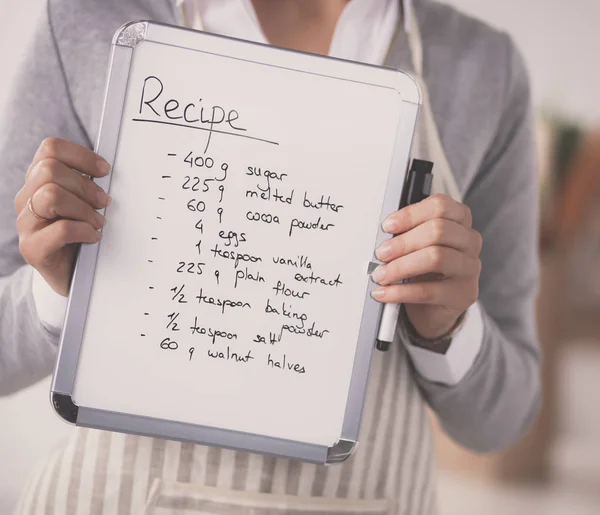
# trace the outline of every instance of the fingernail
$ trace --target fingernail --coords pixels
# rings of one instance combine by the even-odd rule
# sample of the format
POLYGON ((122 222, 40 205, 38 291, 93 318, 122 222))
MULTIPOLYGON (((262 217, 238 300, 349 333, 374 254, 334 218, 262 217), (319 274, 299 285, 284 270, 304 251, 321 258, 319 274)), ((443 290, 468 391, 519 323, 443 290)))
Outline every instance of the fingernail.
POLYGON ((384 280, 386 275, 386 271, 384 267, 380 266, 372 273, 372 275, 371 276, 374 282, 379 283, 380 283, 384 280))
POLYGON ((382 228, 384 232, 390 233, 394 233, 395 232, 397 227, 397 223, 394 219, 390 218, 387 218, 382 224, 382 228))
POLYGON ((377 288, 371 292, 372 297, 376 299, 380 299, 384 297, 385 295, 385 289, 383 288, 377 288))
POLYGON ((106 223, 106 218, 102 215, 99 213, 95 213, 94 218, 95 216, 95 220, 99 228, 103 227, 106 223))
POLYGON ((109 163, 102 159, 98 159, 97 164, 97 169, 100 175, 105 176, 109 174, 111 169, 111 167, 109 163))
POLYGON ((99 229, 97 232, 96 230, 96 241, 100 241, 102 238, 102 233, 99 229))
POLYGON ((98 192, 98 199, 99 203, 103 206, 109 206, 112 200, 110 196, 106 192, 102 191, 98 192))
POLYGON ((392 245, 389 243, 383 243, 376 251, 376 255, 379 260, 384 259, 390 255, 392 250, 392 245))

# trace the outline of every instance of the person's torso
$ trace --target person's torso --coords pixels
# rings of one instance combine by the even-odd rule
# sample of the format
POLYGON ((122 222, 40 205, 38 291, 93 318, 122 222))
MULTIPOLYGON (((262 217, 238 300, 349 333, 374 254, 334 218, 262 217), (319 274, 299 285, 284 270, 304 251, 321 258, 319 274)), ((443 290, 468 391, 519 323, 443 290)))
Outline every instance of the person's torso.
MULTIPOLYGON (((397 341, 389 353, 374 353, 359 443, 355 454, 342 465, 325 467, 295 461, 183 443, 77 428, 66 448, 60 449, 35 475, 20 507, 20 514, 47 513, 66 515, 152 513, 156 515, 206 513, 271 515, 309 513, 398 513, 431 515, 436 513, 431 434, 423 400, 412 378, 412 371, 401 343, 397 341), (371 505, 357 505, 356 500, 379 500, 371 505), (310 504, 310 500, 320 499, 331 504, 310 504)), ((506 71, 500 63, 505 44, 503 36, 443 5, 418 1, 417 12, 424 40, 425 76, 441 138, 462 193, 468 189, 495 134, 501 115, 506 71)), ((50 4, 54 30, 74 108, 90 141, 95 141, 100 121, 105 78, 112 35, 123 23, 140 18, 175 24, 174 11, 170 0, 85 0, 76 3, 54 0, 50 4)), ((407 42, 401 34, 391 52, 389 64, 410 72, 412 68, 407 42)))

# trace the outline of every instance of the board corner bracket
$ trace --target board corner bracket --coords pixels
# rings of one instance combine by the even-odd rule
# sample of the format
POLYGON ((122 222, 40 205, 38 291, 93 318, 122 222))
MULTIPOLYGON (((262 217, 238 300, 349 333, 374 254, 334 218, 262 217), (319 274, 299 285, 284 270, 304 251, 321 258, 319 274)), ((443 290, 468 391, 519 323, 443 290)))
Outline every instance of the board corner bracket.
POLYGON ((73 401, 70 395, 60 393, 52 391, 50 395, 52 405, 55 411, 61 418, 70 423, 75 424, 77 420, 79 408, 73 401))
POLYGON ((148 21, 134 21, 126 24, 119 28, 116 32, 113 39, 113 45, 122 46, 133 48, 141 41, 145 39, 148 27, 148 21))
POLYGON ((332 446, 328 448, 326 464, 334 464, 343 462, 349 458, 353 453, 356 447, 357 443, 356 441, 341 439, 332 446))

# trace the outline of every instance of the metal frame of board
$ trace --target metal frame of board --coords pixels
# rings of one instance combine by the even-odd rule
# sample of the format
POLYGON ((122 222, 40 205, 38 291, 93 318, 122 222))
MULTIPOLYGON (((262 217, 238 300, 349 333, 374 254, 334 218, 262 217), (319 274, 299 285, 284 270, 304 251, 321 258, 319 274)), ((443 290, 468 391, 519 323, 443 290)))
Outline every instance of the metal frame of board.
MULTIPOLYGON (((50 393, 52 405, 59 416, 71 423, 81 426, 192 442, 292 458, 317 463, 336 463, 346 460, 356 447, 374 342, 381 314, 381 305, 372 299, 370 292, 375 285, 371 283, 366 291, 363 312, 340 439, 336 444, 330 447, 263 436, 210 427, 76 406, 72 398, 79 356, 100 243, 81 246, 72 281, 68 307, 50 393)), ((410 76, 397 70, 275 48, 260 44, 147 21, 135 21, 122 26, 114 36, 100 130, 96 147, 97 152, 112 162, 116 154, 130 69, 137 43, 147 41, 246 60, 249 52, 257 55, 251 60, 265 65, 286 67, 283 60, 277 65, 268 56, 285 56, 288 51, 314 63, 325 64, 327 70, 335 69, 346 72, 338 76, 332 73, 327 76, 371 84, 396 90, 402 103, 401 114, 391 166, 397 173, 390 173, 380 217, 382 222, 386 214, 396 210, 403 190, 415 125, 421 100, 418 86, 410 76), (213 50, 225 42, 229 43, 236 41, 237 56, 221 54, 213 50)), ((107 191, 110 185, 110 177, 96 180, 107 191)), ((379 229, 377 237, 377 246, 388 237, 379 229)), ((369 275, 378 263, 374 257, 365 273, 369 275)), ((321 73, 317 70, 304 69, 308 73, 321 73)))

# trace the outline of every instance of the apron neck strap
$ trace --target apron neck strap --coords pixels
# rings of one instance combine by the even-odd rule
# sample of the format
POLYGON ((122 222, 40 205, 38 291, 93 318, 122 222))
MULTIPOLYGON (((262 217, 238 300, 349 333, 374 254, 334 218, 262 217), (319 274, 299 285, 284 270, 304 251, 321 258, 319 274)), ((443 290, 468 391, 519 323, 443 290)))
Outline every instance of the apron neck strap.
MULTIPOLYGON (((415 76, 421 90, 422 101, 421 112, 416 129, 413 151, 419 158, 430 160, 435 163, 432 193, 445 193, 458 201, 462 201, 462 196, 444 149, 436 122, 434 118, 428 89, 423 77, 424 63, 424 53, 421 33, 414 7, 410 0, 403 0, 402 7, 404 23, 404 30, 407 35, 412 64, 415 76)), ((399 23, 398 31, 390 46, 386 63, 388 62, 391 51, 393 45, 398 44, 398 38, 402 23, 399 23)))

